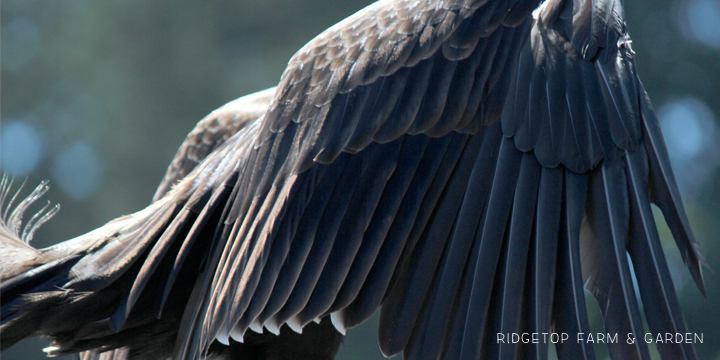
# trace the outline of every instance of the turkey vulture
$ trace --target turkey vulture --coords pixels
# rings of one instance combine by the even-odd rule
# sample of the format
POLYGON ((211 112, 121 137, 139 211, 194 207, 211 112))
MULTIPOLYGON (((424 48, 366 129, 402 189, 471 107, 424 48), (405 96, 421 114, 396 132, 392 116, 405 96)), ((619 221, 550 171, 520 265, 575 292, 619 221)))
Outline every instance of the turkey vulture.
MULTIPOLYGON (((232 101, 204 118, 185 139, 149 207, 73 239, 39 251, 26 244, 34 229, 54 212, 40 212, 24 229, 19 223, 26 206, 45 192, 44 184, 11 212, 5 210, 0 236, 0 327, 3 349, 28 336, 45 335, 53 339, 48 355, 79 353, 82 359, 328 359, 334 356, 345 332, 380 310, 379 343, 384 355, 402 354, 405 359, 544 359, 552 343, 561 359, 595 359, 592 344, 575 339, 590 332, 583 289, 591 291, 603 312, 605 331, 620 337, 607 345, 612 359, 650 359, 635 287, 651 333, 687 333, 651 211, 651 202, 661 208, 689 271, 703 294, 702 256, 689 226, 654 110, 639 78, 620 0, 430 0, 385 0, 374 3, 319 35, 293 55, 277 87, 232 101), (512 335, 541 334, 537 342, 510 341, 512 335)), ((696 359, 692 343, 656 344, 664 359, 696 359)), ((8 180, 3 182, 0 200, 10 201, 8 180)))

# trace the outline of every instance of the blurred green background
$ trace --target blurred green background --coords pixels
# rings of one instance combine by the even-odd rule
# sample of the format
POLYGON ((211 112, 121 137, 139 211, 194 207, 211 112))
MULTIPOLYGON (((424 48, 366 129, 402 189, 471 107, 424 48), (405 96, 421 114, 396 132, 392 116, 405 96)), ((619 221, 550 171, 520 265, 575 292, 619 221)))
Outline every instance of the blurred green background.
MULTIPOLYGON (((316 34, 371 2, 342 0, 172 1, 3 0, 0 5, 1 23, 0 167, 30 188, 47 178, 53 187, 45 198, 62 205, 62 210, 35 235, 34 246, 43 247, 87 232, 118 216, 139 210, 148 204, 175 151, 194 124, 210 111, 237 97, 276 85, 290 56, 316 34)), ((720 251, 716 233, 720 233, 720 137, 720 0, 643 0, 626 2, 627 17, 641 77, 658 111, 690 218, 710 266, 705 270, 709 298, 704 299, 689 278, 668 231, 660 225, 674 280, 690 331, 703 334, 705 343, 695 346, 701 359, 720 359, 720 277, 711 269, 718 269, 720 251)), ((340 359, 382 359, 376 340, 376 318, 351 331, 341 350, 340 359)), ((3 360, 41 359, 46 340, 33 339, 21 343, 0 355, 3 360)), ((592 324, 601 332, 597 313, 592 324)), ((606 351, 598 348, 601 360, 606 351)))

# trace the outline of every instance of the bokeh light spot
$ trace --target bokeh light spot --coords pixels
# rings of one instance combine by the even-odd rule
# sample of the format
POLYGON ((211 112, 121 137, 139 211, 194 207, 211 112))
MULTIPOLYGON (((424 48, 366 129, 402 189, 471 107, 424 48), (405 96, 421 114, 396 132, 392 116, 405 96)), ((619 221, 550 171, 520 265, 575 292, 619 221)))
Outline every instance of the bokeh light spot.
POLYGON ((102 173, 102 165, 100 160, 95 151, 89 146, 81 142, 76 142, 68 148, 62 151, 55 159, 53 166, 52 173, 53 177, 63 191, 69 196, 76 199, 85 199, 94 193, 99 187, 101 183, 102 173))
POLYGON ((698 41, 705 45, 716 49, 720 49, 720 20, 720 0, 691 0, 683 2, 680 21, 680 26, 684 36, 693 40, 698 41))
POLYGON ((706 140, 703 135, 701 127, 700 120, 696 115, 697 112, 696 105, 686 101, 680 101, 671 103, 662 108, 661 116, 664 136, 666 137, 667 144, 673 157, 678 157, 679 160, 686 161, 695 157, 702 149, 706 140))
POLYGON ((25 121, 10 121, 6 124, 4 124, 0 130, 0 167, 2 171, 17 177, 24 176, 31 172, 35 169, 43 155, 43 144, 40 135, 33 125, 25 121))
POLYGON ((692 196, 699 193, 701 188, 711 177, 713 172, 720 164, 720 147, 718 142, 719 136, 713 113, 706 104, 695 98, 687 98, 678 100, 673 100, 660 107, 658 114, 673 168, 678 181, 678 186, 685 195, 692 196))

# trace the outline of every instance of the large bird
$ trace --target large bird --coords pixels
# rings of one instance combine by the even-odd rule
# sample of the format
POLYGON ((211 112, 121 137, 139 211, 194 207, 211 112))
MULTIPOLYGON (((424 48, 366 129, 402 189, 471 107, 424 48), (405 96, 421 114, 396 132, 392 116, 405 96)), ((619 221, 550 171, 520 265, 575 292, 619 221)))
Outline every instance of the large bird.
MULTIPOLYGON (((189 134, 169 168, 150 206, 84 235, 45 249, 33 249, 26 241, 48 213, 40 213, 23 232, 20 220, 27 204, 43 194, 44 184, 4 219, 0 240, 1 337, 3 349, 28 336, 49 335, 55 342, 46 351, 52 355, 82 352, 82 359, 332 359, 345 332, 380 310, 379 343, 384 355, 402 354, 405 359, 545 359, 553 342, 560 359, 595 359, 592 343, 576 341, 576 333, 590 333, 583 289, 590 290, 601 307, 606 332, 620 337, 607 346, 612 359, 650 359, 632 273, 635 277, 650 333, 687 333, 653 218, 651 202, 661 208, 685 262, 702 293, 702 256, 689 226, 654 111, 637 73, 621 0, 392 0, 374 3, 319 35, 294 55, 276 88, 238 99, 211 113, 189 134), (537 342, 513 342, 511 334, 544 334, 537 342)), ((662 359, 696 359, 692 343, 658 343, 662 359)), ((2 200, 10 187, 4 182, 2 200)))

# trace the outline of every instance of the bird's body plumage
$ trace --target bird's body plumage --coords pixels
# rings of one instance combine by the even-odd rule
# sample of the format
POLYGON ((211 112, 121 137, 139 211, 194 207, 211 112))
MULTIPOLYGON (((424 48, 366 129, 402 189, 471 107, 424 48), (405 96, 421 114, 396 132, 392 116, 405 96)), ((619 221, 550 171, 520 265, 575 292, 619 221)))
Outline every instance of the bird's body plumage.
MULTIPOLYGON (((54 337, 53 353, 85 352, 87 359, 110 350, 113 357, 195 359, 206 356, 283 358, 285 353, 253 352, 295 346, 295 357, 332 358, 339 344, 339 332, 360 324, 381 307, 379 343, 386 356, 401 352, 406 359, 547 358, 549 344, 512 344, 497 341, 496 334, 528 332, 590 333, 583 288, 590 290, 601 306, 607 332, 642 334, 643 326, 631 274, 634 270, 648 325, 652 332, 687 332, 650 210, 651 201, 663 211, 685 261, 702 291, 701 257, 685 214, 652 106, 639 79, 620 1, 547 1, 536 11, 537 0, 377 1, 316 37, 291 59, 278 87, 228 104, 199 123, 183 144, 149 207, 82 236, 47 249, 27 249, 1 277, 3 348, 31 334, 54 337), (291 340, 290 331, 303 332, 302 341, 291 340)), ((646 343, 609 343, 610 356, 616 359, 649 359, 646 343)), ((555 345, 561 359, 595 359, 591 344, 572 342, 555 345)), ((662 344, 657 348, 666 359, 696 359, 690 344, 662 344)))

